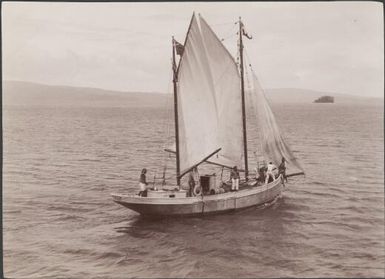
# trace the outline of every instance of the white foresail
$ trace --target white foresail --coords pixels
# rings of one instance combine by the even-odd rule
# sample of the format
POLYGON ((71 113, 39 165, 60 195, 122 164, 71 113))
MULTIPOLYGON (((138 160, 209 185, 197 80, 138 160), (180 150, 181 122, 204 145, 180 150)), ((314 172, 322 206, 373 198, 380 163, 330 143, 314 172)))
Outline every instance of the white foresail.
POLYGON ((205 43, 206 50, 209 61, 214 87, 214 91, 216 103, 216 112, 218 121, 217 134, 217 140, 218 144, 222 149, 217 158, 213 157, 210 161, 230 166, 237 165, 239 168, 243 162, 243 145, 242 122, 242 106, 241 97, 240 78, 237 65, 233 58, 203 18, 200 16, 200 22, 202 33, 205 43))
POLYGON ((251 92, 252 103, 255 111, 260 138, 262 147, 262 152, 265 159, 271 161, 276 164, 280 164, 282 157, 286 158, 288 168, 291 172, 299 170, 303 172, 303 169, 294 156, 292 152, 282 136, 282 135, 277 124, 273 113, 266 98, 264 91, 260 85, 256 76, 253 71, 253 89, 251 92))
POLYGON ((222 148, 219 153, 210 159, 210 161, 230 166, 236 165, 241 167, 242 161, 242 123, 240 81, 236 63, 215 34, 202 18, 193 16, 184 48, 184 52, 180 62, 178 73, 178 100, 179 122, 180 166, 182 171, 194 165, 218 148, 222 148))

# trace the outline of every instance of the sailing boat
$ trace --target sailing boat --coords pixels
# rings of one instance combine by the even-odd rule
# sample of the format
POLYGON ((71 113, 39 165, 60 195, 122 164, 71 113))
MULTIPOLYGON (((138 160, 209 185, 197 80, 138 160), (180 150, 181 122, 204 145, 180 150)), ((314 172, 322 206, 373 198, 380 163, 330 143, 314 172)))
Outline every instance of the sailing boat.
MULTIPOLYGON (((163 180, 162 187, 149 189, 146 197, 135 194, 112 194, 113 201, 143 215, 158 216, 197 215, 227 212, 260 205, 271 202, 281 195, 285 185, 283 174, 277 174, 275 178, 265 183, 265 179, 249 174, 246 118, 243 49, 243 35, 250 39, 240 18, 238 22, 239 27, 238 38, 239 56, 239 65, 234 59, 201 15, 193 14, 183 46, 172 38, 175 139, 175 149, 164 149, 176 156, 176 187, 167 187, 167 182, 163 180), (203 168, 204 164, 219 167, 228 172, 235 166, 241 167, 240 171, 245 174, 240 182, 238 191, 230 191, 228 181, 218 178, 216 174, 197 172, 197 168, 203 168), (186 191, 184 186, 186 174, 190 174, 194 179, 195 186, 192 192, 186 191), (176 65, 176 55, 180 55, 179 63, 176 65)), ((280 132, 267 100, 255 74, 252 73, 252 86, 249 91, 257 122, 261 148, 260 154, 264 160, 258 163, 258 170, 263 170, 263 165, 270 161, 277 165, 285 158, 288 170, 298 171, 285 176, 304 174, 303 170, 285 142, 280 132)))

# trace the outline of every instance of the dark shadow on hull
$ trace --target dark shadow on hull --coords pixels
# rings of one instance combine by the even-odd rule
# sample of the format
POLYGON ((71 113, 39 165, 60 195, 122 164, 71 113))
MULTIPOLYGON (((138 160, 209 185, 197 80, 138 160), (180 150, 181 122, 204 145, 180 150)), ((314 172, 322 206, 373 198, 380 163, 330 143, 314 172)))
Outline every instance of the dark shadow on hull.
POLYGON ((282 195, 278 195, 271 200, 259 205, 254 205, 247 207, 216 212, 208 212, 196 214, 189 214, 171 215, 173 216, 165 215, 158 215, 138 214, 136 219, 133 224, 137 222, 145 221, 146 222, 151 221, 174 220, 182 220, 186 218, 203 218, 211 216, 230 215, 234 215, 254 210, 263 210, 269 208, 274 205, 275 205, 278 200, 282 199, 282 195))

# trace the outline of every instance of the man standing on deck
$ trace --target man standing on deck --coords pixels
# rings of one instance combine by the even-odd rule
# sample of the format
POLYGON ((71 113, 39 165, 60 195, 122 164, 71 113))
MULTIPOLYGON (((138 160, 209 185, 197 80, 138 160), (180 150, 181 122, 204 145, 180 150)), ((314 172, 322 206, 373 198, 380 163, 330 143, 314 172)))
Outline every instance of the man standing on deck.
POLYGON ((142 169, 139 182, 140 192, 137 194, 140 196, 146 197, 147 195, 147 187, 148 183, 146 181, 146 173, 147 171, 145 167, 144 169, 142 169))
POLYGON ((281 163, 278 168, 279 172, 280 175, 281 173, 283 178, 287 183, 286 170, 286 160, 283 156, 282 159, 281 163))
POLYGON ((232 184, 231 191, 238 191, 239 189, 239 173, 237 169, 237 165, 236 167, 235 165, 231 171, 230 177, 232 181, 232 184))
POLYGON ((277 169, 276 166, 271 162, 270 161, 267 167, 267 171, 266 173, 265 184, 269 183, 268 182, 270 177, 272 177, 274 182, 275 180, 274 170, 275 171, 277 169))
POLYGON ((194 192, 194 188, 196 184, 195 181, 195 174, 197 173, 197 169, 195 166, 192 171, 190 171, 188 182, 189 188, 189 197, 192 197, 194 192))

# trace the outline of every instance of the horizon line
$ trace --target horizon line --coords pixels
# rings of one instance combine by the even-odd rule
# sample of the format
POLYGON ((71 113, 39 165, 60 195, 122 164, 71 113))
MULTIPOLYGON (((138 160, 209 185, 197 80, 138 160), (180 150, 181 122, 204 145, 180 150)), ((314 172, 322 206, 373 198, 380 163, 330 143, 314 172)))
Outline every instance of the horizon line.
MULTIPOLYGON (((76 85, 54 84, 50 84, 39 82, 23 80, 2 79, 2 83, 8 82, 12 82, 27 83, 46 86, 57 87, 69 87, 74 88, 91 89, 121 93, 130 93, 149 94, 153 94, 170 95, 173 93, 171 92, 149 91, 126 91, 114 89, 110 89, 99 87, 88 86, 80 85, 76 85)), ((281 90, 285 89, 290 90, 301 90, 317 92, 327 94, 333 94, 342 95, 350 97, 374 98, 380 99, 384 99, 384 95, 380 96, 364 95, 357 95, 353 94, 343 93, 328 91, 322 91, 314 89, 305 88, 289 87, 275 87, 271 88, 262 88, 266 91, 273 90, 281 90)))

